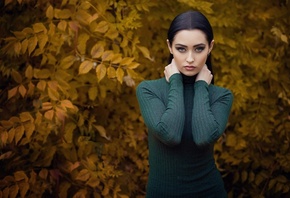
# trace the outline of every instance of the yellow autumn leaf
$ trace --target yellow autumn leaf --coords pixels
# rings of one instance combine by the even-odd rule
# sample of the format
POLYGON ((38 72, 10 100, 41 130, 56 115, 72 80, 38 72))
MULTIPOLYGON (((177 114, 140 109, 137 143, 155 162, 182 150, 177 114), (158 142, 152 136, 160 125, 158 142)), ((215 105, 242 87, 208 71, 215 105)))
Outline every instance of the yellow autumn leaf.
POLYGON ((97 79, 98 77, 98 82, 99 82, 105 77, 106 73, 106 66, 103 64, 99 64, 96 69, 97 79))
POLYGON ((20 42, 16 42, 15 44, 14 42, 14 51, 15 55, 19 56, 18 55, 20 54, 22 46, 20 42))
POLYGON ((20 113, 20 114, 19 118, 20 116, 20 120, 23 124, 23 122, 32 121, 34 120, 30 113, 28 112, 24 112, 20 113))
POLYGON ((12 143, 15 136, 15 128, 11 128, 8 133, 8 142, 6 143, 12 143))
POLYGON ((137 46, 137 47, 142 53, 144 57, 152 61, 153 60, 150 56, 150 52, 149 52, 148 48, 141 46, 137 46))
POLYGON ((37 78, 41 79, 45 79, 49 78, 51 74, 50 70, 46 69, 34 69, 34 77, 37 78))
POLYGON ((28 178, 24 171, 18 171, 14 172, 14 177, 16 182, 18 182, 24 180, 26 183, 28 180, 28 178))
POLYGON ((98 91, 97 87, 92 87, 91 88, 90 87, 88 91, 89 99, 93 101, 96 99, 98 91))
POLYGON ((122 84, 123 83, 124 71, 121 67, 118 67, 118 68, 116 72, 117 80, 122 84))
POLYGON ((19 87, 18 92, 19 90, 20 95, 24 98, 27 92, 26 88, 21 84, 19 87))
POLYGON ((43 23, 35 23, 34 25, 33 23, 33 27, 32 25, 34 32, 34 33, 38 33, 43 32, 45 35, 47 32, 47 30, 43 23))
POLYGON ((55 109, 55 114, 58 120, 62 122, 64 121, 65 117, 67 117, 67 114, 65 110, 61 108, 57 107, 55 109))
POLYGON ((119 32, 116 30, 117 29, 111 26, 109 30, 106 32, 105 37, 107 37, 111 39, 112 40, 116 38, 117 36, 118 38, 119 32))
POLYGON ((59 94, 56 90, 49 87, 48 88, 48 95, 50 99, 55 101, 59 99, 59 94))
POLYGON ((78 21, 82 23, 87 25, 90 24, 92 16, 86 11, 82 9, 80 9, 76 12, 75 16, 78 21))
POLYGON ((22 81, 22 77, 19 72, 13 69, 11 73, 12 78, 18 83, 21 83, 22 81))
POLYGON ((136 62, 133 62, 129 64, 128 63, 127 68, 132 69, 133 69, 137 68, 140 64, 136 62))
POLYGON ((22 197, 26 197, 26 195, 30 187, 29 183, 27 182, 22 182, 18 183, 18 184, 20 191, 20 196, 22 197))
POLYGON ((45 112, 44 117, 49 120, 52 120, 54 115, 54 110, 49 110, 45 112))
POLYGON ((231 147, 235 147, 237 143, 237 139, 236 135, 232 134, 227 134, 226 143, 226 145, 231 147))
POLYGON ((46 81, 42 80, 40 80, 37 85, 37 88, 42 91, 45 91, 46 85, 46 81))
POLYGON ((80 54, 85 54, 87 50, 87 41, 88 41, 90 37, 87 33, 83 33, 79 35, 78 39, 78 43, 77 48, 80 54))
POLYGON ((76 126, 76 124, 72 122, 70 122, 65 125, 64 133, 65 131, 64 136, 64 137, 67 143, 72 143, 73 139, 73 131, 75 130, 76 126))
POLYGON ((9 90, 8 91, 8 100, 16 95, 18 91, 18 87, 20 86, 17 86, 9 90))
POLYGON ((12 198, 16 198, 19 191, 19 186, 16 184, 9 187, 9 198, 11 197, 12 198))
POLYGON ((48 170, 46 168, 42 168, 39 173, 39 175, 38 173, 39 177, 45 180, 46 180, 46 179, 48 175, 48 170))
POLYGON ((15 36, 17 39, 22 40, 26 38, 26 33, 25 33, 21 31, 12 31, 12 32, 15 36))
POLYGON ((71 109, 75 109, 75 107, 70 100, 62 100, 61 102, 61 106, 67 108, 71 109))
POLYGON ((99 42, 97 43, 93 46, 91 50, 91 54, 92 58, 99 58, 103 55, 104 51, 104 46, 99 42))
POLYGON ((37 35, 38 41, 39 49, 42 51, 47 43, 48 42, 48 38, 47 34, 39 34, 37 35))
POLYGON ((91 176, 89 171, 86 169, 82 169, 77 175, 76 180, 85 181, 87 181, 90 177, 91 176))
POLYGON ((34 36, 28 39, 28 54, 31 55, 31 54, 35 49, 37 45, 37 38, 38 37, 34 36))
POLYGON ((108 78, 115 78, 116 76, 116 71, 113 67, 109 67, 108 66, 107 71, 108 78))
POLYGON ((112 58, 114 54, 114 52, 110 50, 106 51, 102 54, 102 61, 110 61, 112 58))
POLYGON ((54 17, 60 19, 67 19, 72 16, 72 14, 70 10, 68 9, 54 9, 54 17))
POLYGON ((59 30, 64 31, 66 30, 67 26, 67 22, 63 20, 62 20, 58 23, 57 27, 59 30))
POLYGON ((23 54, 27 51, 28 45, 28 41, 29 40, 25 39, 21 42, 21 53, 23 54))
POLYGON ((100 125, 93 125, 97 130, 100 136, 108 140, 109 140, 111 139, 107 136, 106 131, 104 127, 100 125))
POLYGON ((49 5, 46 11, 46 17, 51 20, 52 19, 53 19, 54 14, 53 7, 50 5, 49 5))
MULTIPOLYGON (((7 143, 8 138, 8 134, 7 131, 2 131, 4 132, 0 132, 0 140, 3 146, 4 144, 4 147, 7 143)), ((2 158, 3 160, 5 156, 2 156, 6 154, 4 154, 3 153, 0 157, 0 161, 2 158)))
POLYGON ((98 177, 94 176, 90 177, 90 178, 86 183, 86 185, 93 187, 91 188, 97 188, 95 187, 99 186, 100 182, 100 179, 98 177))
POLYGON ((114 54, 111 60, 112 65, 113 64, 117 64, 121 62, 122 60, 122 56, 119 52, 118 54, 114 54))
POLYGON ((132 63, 134 59, 134 58, 129 57, 125 57, 125 59, 124 57, 120 63, 120 65, 128 65, 132 63))
POLYGON ((27 123, 23 123, 23 125, 25 129, 25 135, 28 141, 29 141, 35 129, 35 124, 32 122, 25 122, 27 123))
POLYGON ((138 78, 139 76, 134 70, 127 68, 126 70, 128 75, 132 77, 133 78, 138 78))
POLYGON ((109 27, 108 22, 104 21, 102 21, 98 23, 93 30, 93 32, 97 32, 104 33, 108 31, 109 27))
POLYGON ((82 62, 79 68, 79 73, 78 71, 79 76, 81 74, 85 74, 89 72, 93 67, 93 62, 88 60, 84 60, 86 61, 82 62))
POLYGON ((25 71, 25 77, 29 79, 29 80, 32 79, 33 75, 33 69, 31 65, 28 65, 25 71))
POLYGON ((69 69, 73 64, 76 60, 76 57, 74 55, 70 55, 68 56, 67 56, 61 60, 60 64, 60 68, 65 69, 69 69))

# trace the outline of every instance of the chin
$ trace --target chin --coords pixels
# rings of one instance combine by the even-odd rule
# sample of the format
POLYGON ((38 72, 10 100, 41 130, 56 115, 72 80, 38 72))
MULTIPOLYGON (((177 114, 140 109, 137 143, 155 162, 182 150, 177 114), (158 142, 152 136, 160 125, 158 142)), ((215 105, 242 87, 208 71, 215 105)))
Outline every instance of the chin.
POLYGON ((198 75, 196 74, 198 73, 194 72, 195 73, 186 71, 185 72, 181 72, 183 75, 191 77, 192 75, 192 77, 198 75))

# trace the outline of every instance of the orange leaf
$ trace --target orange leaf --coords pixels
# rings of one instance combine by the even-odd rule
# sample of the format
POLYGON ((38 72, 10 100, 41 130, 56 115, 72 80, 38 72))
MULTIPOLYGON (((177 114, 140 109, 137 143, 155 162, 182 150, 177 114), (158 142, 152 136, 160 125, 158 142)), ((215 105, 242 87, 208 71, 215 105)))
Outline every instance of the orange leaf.
POLYGON ((42 80, 40 80, 37 85, 37 88, 42 91, 45 91, 46 85, 46 81, 42 80))
MULTIPOLYGON (((1 143, 2 145, 6 145, 7 143, 8 138, 8 134, 7 131, 4 131, 0 133, 0 137, 1 143)), ((0 158, 0 160, 2 156, 1 154, 0 158)))
POLYGON ((48 110, 50 111, 46 111, 44 115, 44 117, 48 119, 48 120, 52 120, 54 115, 54 111, 52 110, 48 110))
POLYGON ((21 138, 23 137, 24 133, 24 127, 25 126, 21 125, 15 128, 15 144, 17 145, 21 138))
POLYGON ((19 182, 20 181, 25 180, 23 181, 28 182, 28 178, 24 171, 16 171, 18 172, 14 172, 14 175, 15 181, 19 182))
POLYGON ((8 143, 12 143, 15 136, 15 128, 11 128, 8 133, 8 143))
POLYGON ((85 181, 87 181, 90 177, 91 176, 89 171, 86 169, 82 169, 78 174, 76 178, 76 180, 85 181))
POLYGON ((12 78, 18 83, 21 83, 22 81, 22 77, 19 72, 13 69, 11 73, 12 78))
POLYGON ((8 91, 8 100, 13 97, 17 94, 18 88, 20 86, 17 86, 13 88, 8 91))
POLYGON ((59 99, 59 94, 55 89, 49 88, 48 89, 48 94, 49 98, 55 101, 59 99))
POLYGON ((54 14, 53 7, 50 5, 49 5, 46 11, 46 17, 49 19, 53 19, 54 14))
POLYGON ((61 106, 65 107, 66 108, 75 109, 75 108, 71 101, 69 100, 62 100, 61 102, 61 106))
POLYGON ((27 192, 28 192, 28 191, 30 187, 28 182, 20 182, 22 183, 18 183, 20 190, 20 195, 21 197, 25 197, 27 192))
POLYGON ((31 65, 28 65, 28 66, 25 71, 25 77, 29 79, 32 79, 33 75, 33 69, 31 65))
POLYGON ((19 87, 19 91, 20 95, 24 98, 27 92, 26 88, 21 84, 19 87))

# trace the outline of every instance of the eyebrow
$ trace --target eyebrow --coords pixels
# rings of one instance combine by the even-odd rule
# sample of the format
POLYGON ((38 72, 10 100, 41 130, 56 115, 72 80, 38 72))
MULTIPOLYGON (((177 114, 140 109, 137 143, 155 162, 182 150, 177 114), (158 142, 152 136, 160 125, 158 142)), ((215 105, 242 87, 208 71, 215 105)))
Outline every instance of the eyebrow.
MULTIPOLYGON (((195 47, 205 46, 205 44, 203 43, 199 43, 201 44, 197 44, 192 47, 195 47)), ((175 46, 188 47, 186 45, 180 44, 175 44, 175 46)))

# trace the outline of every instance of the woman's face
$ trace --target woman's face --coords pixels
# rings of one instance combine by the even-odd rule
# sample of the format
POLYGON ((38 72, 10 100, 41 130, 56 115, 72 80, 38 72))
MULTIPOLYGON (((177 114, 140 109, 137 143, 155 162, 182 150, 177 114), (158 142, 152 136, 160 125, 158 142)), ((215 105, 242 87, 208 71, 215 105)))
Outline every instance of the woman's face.
POLYGON ((171 47, 168 39, 167 41, 169 50, 173 55, 176 65, 179 71, 183 74, 187 76, 193 76, 199 73, 203 66, 205 65, 208 55, 211 51, 213 47, 214 41, 212 41, 209 45, 205 34, 201 30, 195 29, 193 30, 182 30, 177 33, 174 38, 171 47))

